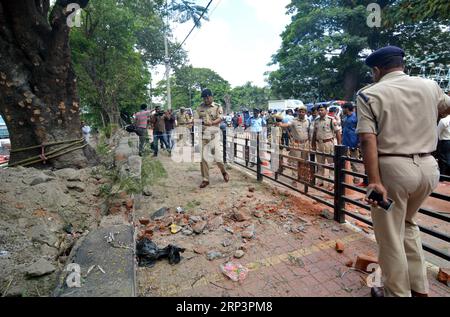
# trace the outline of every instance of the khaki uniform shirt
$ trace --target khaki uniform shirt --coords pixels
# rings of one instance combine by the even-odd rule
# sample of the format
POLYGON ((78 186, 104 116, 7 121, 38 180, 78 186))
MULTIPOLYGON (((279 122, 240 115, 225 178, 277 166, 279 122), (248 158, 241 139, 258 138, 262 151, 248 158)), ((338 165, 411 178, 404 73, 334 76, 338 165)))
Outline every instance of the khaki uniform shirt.
MULTIPOLYGON (((223 108, 218 104, 214 102, 213 101, 212 105, 208 106, 203 103, 197 108, 195 115, 195 119, 200 119, 206 124, 211 124, 211 123, 219 118, 222 118, 223 112, 223 108)), ((203 126, 203 130, 204 132, 207 128, 211 128, 211 126, 203 126)), ((216 125, 218 131, 216 132, 220 132, 218 128, 219 124, 216 125)))
POLYGON ((379 154, 411 154, 430 153, 436 150, 437 140, 436 124, 439 111, 446 111, 450 106, 450 97, 446 95, 435 81, 425 79, 417 77, 410 77, 400 70, 386 75, 377 83, 364 88, 358 93, 357 104, 357 114, 358 118, 357 133, 369 133, 377 135, 378 150, 379 154))
POLYGON ((289 130, 293 137, 296 141, 305 142, 309 140, 309 134, 310 124, 309 120, 305 118, 306 119, 302 120, 297 119, 293 120, 289 128, 289 130))
POLYGON ((334 138, 336 134, 340 131, 340 129, 335 119, 327 115, 322 119, 320 116, 315 120, 314 125, 314 132, 316 139, 316 141, 321 141, 330 139, 334 138))
POLYGON ((195 116, 196 119, 200 119, 204 121, 203 122, 207 124, 211 124, 212 121, 217 120, 217 119, 222 117, 223 113, 223 111, 222 107, 218 104, 214 102, 213 101, 212 105, 208 106, 203 103, 198 107, 195 116))
POLYGON ((180 112, 177 116, 177 121, 178 125, 186 125, 190 123, 191 123, 191 121, 189 115, 186 113, 182 114, 180 112))

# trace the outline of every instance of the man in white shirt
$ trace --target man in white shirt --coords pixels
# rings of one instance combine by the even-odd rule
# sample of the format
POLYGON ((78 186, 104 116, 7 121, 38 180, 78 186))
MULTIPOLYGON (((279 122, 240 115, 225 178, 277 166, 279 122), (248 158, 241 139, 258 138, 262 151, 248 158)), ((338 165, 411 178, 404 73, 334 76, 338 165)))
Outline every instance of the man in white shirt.
POLYGON ((91 130, 90 126, 89 126, 83 121, 81 122, 82 128, 82 132, 83 136, 88 144, 92 144, 90 142, 90 134, 91 130))
POLYGON ((450 115, 446 115, 448 116, 442 118, 439 122, 438 127, 438 137, 439 141, 438 148, 438 157, 440 170, 441 174, 446 175, 450 175, 450 115))

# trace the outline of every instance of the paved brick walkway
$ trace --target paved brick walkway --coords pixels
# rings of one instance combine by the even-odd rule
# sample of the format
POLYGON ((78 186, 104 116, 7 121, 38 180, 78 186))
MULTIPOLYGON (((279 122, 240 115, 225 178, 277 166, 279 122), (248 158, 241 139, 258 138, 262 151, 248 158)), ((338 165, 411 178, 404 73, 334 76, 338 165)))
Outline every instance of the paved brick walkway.
MULTIPOLYGON (((369 275, 349 268, 345 264, 350 260, 355 261, 357 254, 377 255, 377 245, 365 232, 358 232, 348 225, 342 225, 319 216, 323 206, 297 194, 278 201, 279 210, 273 213, 264 211, 264 217, 249 219, 255 226, 255 237, 248 242, 244 257, 240 259, 233 259, 235 245, 225 248, 220 245, 225 237, 232 237, 238 245, 242 242, 239 234, 246 223, 234 222, 227 217, 226 207, 217 214, 222 213, 226 226, 233 226, 235 231, 233 235, 226 232, 222 227, 201 235, 184 236, 180 234, 172 235, 166 232, 156 233, 153 239, 158 246, 164 246, 170 243, 187 248, 182 260, 179 264, 171 266, 165 261, 158 261, 153 268, 139 268, 138 272, 140 296, 155 296, 206 297, 210 296, 229 297, 256 296, 293 297, 370 297, 370 288, 366 286, 365 278, 369 275), (220 264, 232 260, 246 266, 250 270, 246 279, 241 282, 233 282, 220 272, 220 264), (194 254, 194 248, 199 245, 207 246, 207 250, 217 249, 227 255, 223 258, 209 261, 204 254, 194 254), (300 217, 304 224, 304 230, 295 233, 285 227, 289 221, 297 222, 300 217), (334 249, 338 239, 346 245, 343 253, 339 253, 334 249), (288 201, 288 215, 281 214, 288 201)), ((266 207, 281 196, 278 192, 274 194, 269 186, 257 184, 252 178, 242 177, 242 173, 236 170, 231 170, 231 182, 227 184, 221 183, 217 169, 211 169, 213 183, 207 190, 199 191, 197 182, 183 181, 182 177, 198 180, 197 165, 179 165, 162 159, 167 169, 174 173, 176 169, 180 169, 180 174, 176 174, 177 186, 169 189, 178 198, 176 190, 180 193, 190 193, 200 202, 207 199, 201 195, 210 195, 205 208, 205 216, 212 217, 218 205, 224 205, 219 201, 211 201, 211 197, 218 197, 218 192, 233 196, 235 202, 249 201, 245 204, 251 211, 262 205, 266 207), (249 186, 256 186, 255 196, 249 199, 247 195, 249 186), (231 188, 236 191, 226 193, 231 188)), ((437 272, 430 268, 429 273, 431 296, 450 296, 450 288, 436 281, 437 272)))

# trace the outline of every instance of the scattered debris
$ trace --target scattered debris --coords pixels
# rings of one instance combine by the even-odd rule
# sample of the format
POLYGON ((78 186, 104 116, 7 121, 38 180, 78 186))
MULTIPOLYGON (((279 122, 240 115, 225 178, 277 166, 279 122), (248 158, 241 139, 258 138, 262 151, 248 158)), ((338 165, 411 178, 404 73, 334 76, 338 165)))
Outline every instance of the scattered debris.
POLYGON ((249 220, 249 216, 244 213, 244 212, 238 210, 234 210, 236 211, 233 211, 233 217, 236 221, 240 222, 244 221, 249 220))
POLYGON ((184 214, 185 212, 185 210, 181 207, 177 207, 176 210, 178 214, 184 214))
POLYGON ((448 268, 440 268, 439 271, 437 278, 439 282, 441 282, 447 285, 449 285, 450 281, 450 269, 448 268))
POLYGON ((148 219, 143 218, 139 219, 140 224, 144 225, 148 225, 150 222, 150 220, 148 219))
POLYGON ((5 250, 1 250, 3 251, 0 251, 0 257, 7 257, 9 254, 9 252, 5 250))
POLYGON ((234 230, 232 228, 228 227, 224 227, 224 230, 229 233, 234 234, 234 230))
POLYGON ((189 221, 192 224, 197 222, 202 221, 202 218, 199 216, 190 216, 189 221))
POLYGON ((336 247, 335 247, 337 252, 340 253, 342 253, 344 251, 345 247, 343 243, 341 242, 343 241, 337 240, 336 243, 336 247))
POLYGON ((222 257, 223 256, 222 253, 215 251, 209 251, 207 254, 207 259, 211 261, 222 257))
POLYGON ((151 215, 151 219, 154 220, 160 219, 167 213, 168 209, 164 207, 156 211, 151 215))
POLYGON ((207 222, 205 221, 200 221, 196 223, 195 223, 192 228, 195 233, 200 234, 203 232, 207 224, 207 222))
POLYGON ((188 236, 192 235, 194 233, 192 229, 190 227, 186 227, 188 228, 184 228, 182 231, 182 234, 188 236))
POLYGON ((234 257, 237 258, 242 258, 245 254, 246 253, 242 250, 236 250, 234 254, 234 257))
POLYGON ((250 187, 248 188, 249 192, 253 192, 252 193, 256 190, 255 189, 254 187, 250 187))
POLYGON ((230 278, 231 280, 236 281, 242 281, 246 278, 249 271, 248 268, 245 267, 238 263, 230 262, 228 262, 220 265, 220 268, 223 274, 230 278))
POLYGON ((355 221, 355 225, 363 229, 368 229, 369 227, 370 226, 365 223, 361 221, 355 221))
POLYGON ((228 247, 228 246, 232 245, 232 240, 228 239, 225 239, 222 243, 222 244, 224 247, 228 247))
POLYGON ((176 246, 170 244, 166 247, 160 250, 155 243, 151 240, 147 238, 143 238, 143 239, 137 242, 136 249, 136 254, 138 258, 139 267, 140 266, 152 267, 156 261, 162 258, 168 258, 170 264, 176 264, 181 261, 181 257, 180 252, 182 253, 186 250, 184 248, 180 248, 176 246))
POLYGON ((259 210, 255 210, 253 213, 253 216, 257 218, 262 218, 263 216, 263 212, 259 210))
POLYGON ((372 263, 378 263, 378 259, 372 256, 368 255, 358 255, 355 264, 355 269, 358 269, 362 271, 369 272, 367 269, 368 265, 372 263))
POLYGON ((223 216, 219 216, 221 215, 215 217, 207 223, 209 224, 207 225, 209 230, 216 230, 221 226, 223 225, 224 221, 222 217, 223 216))
POLYGON ((353 262, 354 264, 353 260, 350 260, 348 261, 344 264, 348 267, 353 267, 353 262))
POLYGON ((171 233, 174 234, 175 234, 182 230, 182 227, 181 227, 176 224, 171 224, 170 227, 171 233))
POLYGON ((249 226, 241 233, 241 236, 244 238, 250 239, 254 237, 255 233, 255 229, 253 224, 249 226))
POLYGON ((106 273, 103 268, 99 265, 97 265, 98 269, 104 274, 106 273))

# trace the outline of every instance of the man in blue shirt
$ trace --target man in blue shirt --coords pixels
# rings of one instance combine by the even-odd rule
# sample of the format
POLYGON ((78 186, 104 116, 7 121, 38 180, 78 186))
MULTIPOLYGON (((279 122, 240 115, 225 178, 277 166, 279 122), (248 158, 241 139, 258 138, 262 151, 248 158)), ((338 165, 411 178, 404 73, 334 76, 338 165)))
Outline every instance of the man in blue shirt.
POLYGON ((250 131, 253 132, 262 132, 262 128, 267 124, 265 118, 260 116, 260 110, 255 108, 254 110, 253 108, 253 116, 251 117, 249 117, 247 125, 250 126, 250 131))
MULTIPOLYGON (((288 128, 283 128, 282 131, 282 145, 288 147, 289 147, 289 143, 290 135, 288 128)), ((295 119, 293 115, 293 111, 291 109, 287 109, 286 112, 285 116, 283 118, 282 123, 287 124, 289 124, 295 119)))
MULTIPOLYGON (((348 153, 350 157, 355 158, 359 158, 359 149, 358 151, 359 143, 359 138, 356 132, 357 122, 357 117, 355 113, 353 104, 349 102, 343 105, 343 110, 344 116, 342 122, 343 133, 342 142, 343 145, 348 147, 348 153)), ((359 172, 358 168, 356 163, 351 162, 351 168, 353 172, 359 172)), ((355 176, 353 179, 354 184, 357 184, 361 181, 355 176)))

